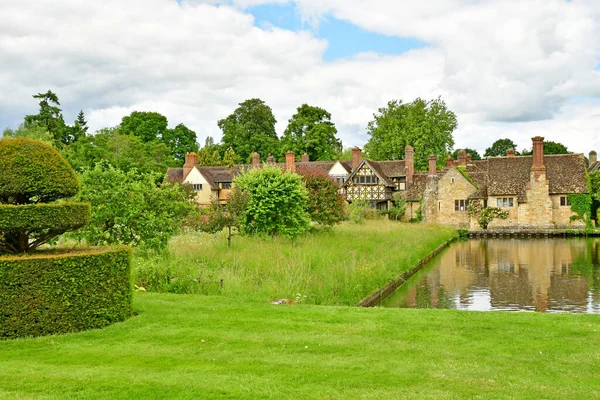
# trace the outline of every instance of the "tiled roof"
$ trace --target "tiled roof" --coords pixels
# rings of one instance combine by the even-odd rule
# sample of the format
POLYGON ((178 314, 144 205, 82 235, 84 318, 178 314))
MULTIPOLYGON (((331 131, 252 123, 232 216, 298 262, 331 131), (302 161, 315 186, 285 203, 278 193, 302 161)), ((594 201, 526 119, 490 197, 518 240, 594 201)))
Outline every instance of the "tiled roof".
MULTIPOLYGON (((397 177, 406 176, 406 169, 404 160, 395 160, 391 161, 378 161, 376 162, 379 166, 382 172, 388 177, 397 177)), ((375 163, 374 161, 370 163, 375 163)))
POLYGON ((183 168, 168 168, 165 178, 165 181, 171 183, 182 182, 183 180, 183 168))
POLYGON ((414 172, 413 177, 413 183, 408 189, 406 193, 406 201, 419 201, 424 192, 427 181, 428 173, 426 172, 414 172))
POLYGON ((600 161, 596 161, 596 162, 589 165, 588 172, 591 173, 595 172, 600 171, 600 161))

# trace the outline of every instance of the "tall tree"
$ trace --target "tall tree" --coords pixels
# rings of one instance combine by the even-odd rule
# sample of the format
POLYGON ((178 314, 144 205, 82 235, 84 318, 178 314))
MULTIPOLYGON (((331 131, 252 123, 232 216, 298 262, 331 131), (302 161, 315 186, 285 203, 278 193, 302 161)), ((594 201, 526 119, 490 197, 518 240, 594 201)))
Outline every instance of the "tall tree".
POLYGON ((25 123, 20 124, 18 128, 13 130, 14 129, 6 128, 3 132, 3 137, 10 138, 28 138, 38 140, 51 145, 55 143, 52 136, 48 131, 45 126, 43 126, 38 123, 25 123))
POLYGON ((30 115, 25 116, 25 124, 38 124, 46 128, 53 138, 55 145, 68 144, 68 142, 64 136, 65 132, 65 124, 58 97, 56 94, 49 90, 45 93, 38 93, 32 97, 39 100, 39 110, 38 114, 30 115))
POLYGON ((303 104, 291 118, 281 140, 281 149, 284 153, 290 150, 298 154, 308 153, 310 160, 332 160, 342 149, 341 141, 336 137, 337 131, 335 126, 331 121, 331 114, 322 108, 303 104))
POLYGON ((263 100, 256 98, 241 102, 238 108, 229 116, 218 121, 218 126, 223 131, 222 144, 224 148, 232 148, 242 161, 249 161, 252 152, 257 152, 265 159, 269 153, 274 154, 279 154, 279 141, 275 129, 276 120, 270 107, 265 104, 263 100))
POLYGON ((429 155, 434 154, 440 157, 445 157, 450 151, 454 144, 452 133, 457 127, 456 115, 448 109, 444 101, 440 98, 428 101, 418 98, 410 103, 404 103, 400 100, 394 100, 389 102, 386 107, 380 108, 368 125, 368 133, 371 137, 365 146, 365 150, 369 157, 377 160, 392 159, 403 159, 405 146, 410 145, 415 148, 415 170, 427 170, 429 155))
POLYGON ((173 156, 177 161, 182 162, 185 160, 185 154, 189 152, 198 152, 197 136, 195 132, 181 123, 172 129, 167 129, 162 138, 162 142, 170 148, 173 156))
POLYGON ((229 168, 233 168, 238 162, 239 160, 237 155, 234 150, 231 148, 225 152, 223 159, 223 164, 229 168))
POLYGON ((63 137, 63 142, 68 145, 69 145, 78 140, 79 140, 87 135, 88 128, 83 111, 80 111, 77 117, 72 126, 65 126, 63 137))
MULTIPOLYGON (((473 161, 474 160, 480 160, 482 159, 481 155, 476 151, 478 150, 467 148, 462 149, 465 150, 467 154, 470 154, 473 161)), ((457 149, 450 155, 455 159, 459 158, 458 157, 458 153, 460 150, 461 149, 457 149)))
MULTIPOLYGON (((570 153, 565 145, 562 144, 557 142, 549 141, 544 141, 543 145, 544 153, 545 154, 568 154, 570 153)), ((532 155, 532 149, 529 149, 522 152, 522 155, 532 155)))
POLYGON ((505 138, 497 140, 493 143, 491 147, 490 147, 485 150, 484 157, 492 157, 505 156, 507 150, 512 149, 516 151, 516 145, 511 139, 505 138))

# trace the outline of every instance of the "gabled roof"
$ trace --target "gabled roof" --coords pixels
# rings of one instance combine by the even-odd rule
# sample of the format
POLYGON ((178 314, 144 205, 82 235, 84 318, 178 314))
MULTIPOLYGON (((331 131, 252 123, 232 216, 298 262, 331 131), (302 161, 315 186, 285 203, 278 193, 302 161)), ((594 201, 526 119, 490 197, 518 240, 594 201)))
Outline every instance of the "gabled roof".
POLYGON ((169 183, 174 183, 178 182, 178 183, 182 182, 184 178, 183 175, 183 168, 168 168, 165 178, 165 181, 169 183))
POLYGON ((389 186, 394 186, 394 184, 390 182, 388 178, 382 169, 378 162, 363 159, 357 167, 348 177, 344 186, 346 186, 348 182, 350 182, 357 173, 362 167, 363 165, 367 165, 368 168, 381 180, 384 185, 389 186))
POLYGON ((374 161, 370 163, 376 163, 380 168, 383 173, 388 177, 399 177, 406 176, 407 172, 407 168, 406 168, 404 160, 393 160, 389 161, 374 161))
POLYGON ((413 177, 413 182, 408 189, 406 193, 406 200, 415 202, 419 201, 424 192, 427 182, 428 172, 414 172, 413 177))

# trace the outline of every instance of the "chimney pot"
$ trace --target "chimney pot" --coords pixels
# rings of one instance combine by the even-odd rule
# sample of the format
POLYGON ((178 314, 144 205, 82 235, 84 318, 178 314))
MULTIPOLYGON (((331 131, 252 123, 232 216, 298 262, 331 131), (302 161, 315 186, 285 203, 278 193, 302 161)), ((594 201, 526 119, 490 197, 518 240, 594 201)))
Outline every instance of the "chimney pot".
POLYGON ((533 164, 531 168, 534 174, 536 180, 539 178, 541 174, 545 174, 546 169, 544 165, 544 152, 543 147, 544 137, 537 136, 532 138, 533 146, 533 164))
POLYGON ((506 155, 508 157, 515 157, 515 150, 512 148, 508 149, 507 148, 506 155))
POLYGON ((405 165, 407 172, 407 182, 412 182, 414 177, 414 150, 412 146, 408 145, 405 148, 405 165))
POLYGON ((362 152, 360 148, 356 146, 352 149, 352 169, 353 171, 357 169, 359 165, 362 160, 362 152))
POLYGON ((291 151, 289 151, 285 154, 286 160, 286 170, 290 171, 291 172, 295 172, 295 153, 291 151))
POLYGON ((301 157, 301 162, 309 162, 309 155, 305 152, 301 157))
POLYGON ((596 151, 592 150, 589 154, 589 164, 591 165, 597 162, 597 155, 596 151))
POLYGON ((451 155, 449 155, 446 160, 446 166, 449 167, 453 167, 454 165, 454 161, 451 155))
POLYGON ((270 165, 274 165, 275 163, 275 159, 270 152, 267 157, 267 164, 270 165))
POLYGON ((253 152, 251 155, 251 164, 253 168, 255 168, 259 166, 260 162, 260 156, 257 152, 253 152))
POLYGON ((458 165, 465 165, 466 163, 466 152, 464 149, 460 149, 458 153, 458 165))
POLYGON ((437 174, 437 156, 435 155, 430 155, 429 158, 429 176, 436 176, 437 174))
POLYGON ((193 152, 187 152, 185 158, 185 162, 183 166, 183 174, 184 180, 194 167, 194 166, 198 164, 198 157, 197 153, 193 152))

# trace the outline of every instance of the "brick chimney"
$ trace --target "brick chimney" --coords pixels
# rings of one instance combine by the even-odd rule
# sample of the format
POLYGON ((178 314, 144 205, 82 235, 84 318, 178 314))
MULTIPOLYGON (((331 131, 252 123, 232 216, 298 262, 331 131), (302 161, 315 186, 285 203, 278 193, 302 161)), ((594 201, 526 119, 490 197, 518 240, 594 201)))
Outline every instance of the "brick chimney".
POLYGON ((286 161, 286 170, 290 171, 291 172, 295 172, 295 153, 291 151, 287 151, 285 155, 286 161))
POLYGON ((531 169, 534 174, 536 180, 543 174, 545 175, 546 171, 546 167, 544 165, 544 154, 543 145, 544 137, 537 136, 532 138, 533 146, 533 164, 531 169))
POLYGON ((251 164, 253 168, 255 168, 259 167, 260 163, 260 156, 257 152, 253 152, 252 154, 251 152, 251 164))
POLYGON ((589 154, 589 162, 590 166, 595 163, 597 162, 597 155, 596 151, 592 150, 589 154))
POLYGON ((266 160, 268 165, 274 165, 276 160, 275 159, 272 155, 273 154, 269 153, 266 160))
POLYGON ((353 171, 357 169, 359 164, 362 160, 362 152, 360 148, 356 146, 352 149, 352 169, 353 171))
POLYGON ((458 165, 465 165, 466 163, 466 152, 464 149, 460 149, 458 153, 458 165))
POLYGON ((448 155, 447 159, 446 157, 446 166, 449 167, 453 167, 454 165, 454 161, 451 155, 448 155))
POLYGON ((466 163, 468 164, 472 164, 472 155, 468 153, 467 152, 466 159, 466 163))
POLYGON ((430 155, 429 158, 429 176, 436 176, 437 174, 437 159, 436 155, 430 155))
POLYGON ((414 178, 414 150, 412 146, 408 145, 405 148, 405 165, 407 172, 407 182, 412 182, 414 178))
POLYGON ((198 157, 197 153, 193 152, 187 152, 185 158, 185 162, 183 166, 183 178, 185 179, 190 172, 194 167, 194 166, 198 164, 198 157))
POLYGON ((512 148, 511 148, 506 151, 506 156, 509 157, 515 157, 515 150, 512 148))
POLYGON ((305 152, 301 157, 301 162, 309 162, 309 155, 305 152))

